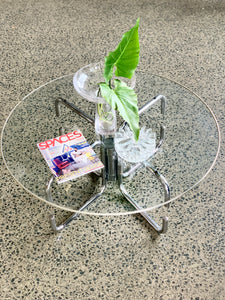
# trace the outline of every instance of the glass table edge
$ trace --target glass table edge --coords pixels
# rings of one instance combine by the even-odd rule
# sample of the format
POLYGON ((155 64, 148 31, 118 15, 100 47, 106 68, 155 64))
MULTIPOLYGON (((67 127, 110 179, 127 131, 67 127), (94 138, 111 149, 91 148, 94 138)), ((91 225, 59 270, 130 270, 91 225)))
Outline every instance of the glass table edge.
MULTIPOLYGON (((61 205, 59 205, 53 202, 52 203, 41 197, 35 194, 24 186, 13 174, 10 170, 5 159, 3 151, 3 140, 4 130, 9 119, 18 106, 27 98, 38 90, 47 85, 53 82, 67 77, 74 76, 74 73, 69 73, 71 74, 64 75, 54 79, 40 86, 29 93, 20 101, 19 101, 11 111, 5 121, 1 133, 1 143, 0 145, 2 158, 5 165, 9 173, 14 179, 22 188, 36 199, 43 201, 50 206, 73 213, 77 213, 85 215, 104 216, 122 216, 142 213, 143 212, 148 212, 152 210, 157 209, 178 199, 184 196, 184 195, 192 190, 202 182, 209 174, 215 165, 220 152, 221 144, 221 134, 219 124, 217 119, 213 111, 207 103, 199 97, 196 93, 192 91, 188 88, 181 84, 175 81, 160 75, 151 74, 153 76, 158 77, 169 81, 176 84, 185 89, 199 99, 208 110, 213 118, 217 129, 218 137, 218 146, 215 157, 210 167, 206 172, 204 176, 197 181, 196 183, 186 190, 175 197, 165 202, 146 208, 140 210, 136 210, 124 212, 114 213, 98 213, 85 211, 81 211, 77 210, 61 205)), ((138 72, 144 72, 139 70, 138 72)))

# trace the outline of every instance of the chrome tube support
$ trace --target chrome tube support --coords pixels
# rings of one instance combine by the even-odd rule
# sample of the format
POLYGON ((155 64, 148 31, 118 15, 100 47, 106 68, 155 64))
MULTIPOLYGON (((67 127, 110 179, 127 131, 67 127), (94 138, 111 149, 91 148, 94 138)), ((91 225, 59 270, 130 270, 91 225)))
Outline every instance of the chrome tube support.
MULTIPOLYGON (((147 212, 140 212, 140 213, 155 231, 160 234, 162 233, 166 233, 168 229, 168 217, 163 217, 162 220, 162 226, 158 225, 149 215, 147 212)), ((121 164, 119 162, 119 174, 120 172, 119 181, 119 187, 121 192, 125 198, 129 201, 132 206, 138 210, 143 210, 143 209, 129 194, 126 190, 123 184, 123 172, 121 164)), ((169 186, 166 180, 159 172, 154 169, 146 162, 142 164, 151 172, 155 175, 162 185, 164 189, 165 196, 164 197, 164 201, 168 201, 170 198, 170 193, 169 186)))
MULTIPOLYGON (((170 200, 170 190, 169 185, 167 181, 163 175, 157 170, 150 165, 146 160, 144 163, 143 161, 143 166, 145 166, 158 180, 161 184, 164 190, 164 202, 166 202, 170 200)), ((169 203, 167 204, 164 205, 168 207, 169 207, 169 203)))
POLYGON ((68 102, 67 100, 60 97, 59 97, 55 100, 55 104, 56 116, 59 117, 61 113, 60 106, 61 104, 67 107, 74 112, 80 116, 93 125, 94 125, 95 122, 93 118, 92 118, 84 112, 78 108, 72 103, 68 102))
MULTIPOLYGON (((77 212, 73 214, 61 224, 57 226, 54 214, 50 214, 49 220, 52 228, 55 234, 65 228, 68 224, 79 216, 81 211, 85 209, 103 194, 106 188, 107 181, 117 181, 122 195, 131 203, 133 207, 139 211, 144 210, 127 192, 123 184, 123 178, 135 173, 144 166, 159 180, 164 190, 164 201, 167 202, 170 198, 170 191, 169 186, 165 178, 146 161, 135 165, 129 170, 123 173, 122 168, 117 156, 114 145, 114 137, 108 137, 100 136, 100 140, 93 143, 92 148, 99 146, 101 150, 101 159, 105 167, 102 172, 97 174, 102 177, 102 185, 99 192, 92 196, 77 212)), ((55 100, 55 105, 56 115, 60 117, 60 106, 61 104, 67 107, 94 126, 94 120, 84 112, 71 103, 60 97, 55 100)), ((141 214, 155 231, 159 233, 166 233, 168 226, 168 218, 163 216, 162 222, 162 226, 158 225, 146 212, 136 212, 141 214)), ((164 116, 166 105, 166 99, 164 95, 160 95, 147 102, 139 111, 139 115, 140 115, 149 109, 153 105, 160 101, 161 101, 161 112, 164 116)), ((49 202, 53 202, 51 191, 51 186, 55 176, 51 176, 46 185, 46 197, 49 202)), ((157 143, 155 153, 156 153, 161 146, 164 140, 165 131, 165 127, 161 124, 159 142, 157 143)), ((60 134, 64 134, 64 130, 62 126, 60 129, 60 134)), ((122 126, 126 126, 126 122, 124 122, 122 126)))
MULTIPOLYGON (((103 178, 102 186, 99 192, 92 196, 83 206, 79 208, 78 212, 74 213, 61 224, 57 226, 54 213, 49 215, 49 220, 51 227, 55 233, 59 232, 60 231, 66 227, 69 223, 77 218, 80 214, 78 213, 80 212, 87 208, 91 204, 98 198, 102 195, 106 187, 106 183, 104 179, 105 176, 103 174, 102 178, 103 178)), ((47 183, 46 190, 47 200, 50 202, 52 202, 52 197, 50 188, 54 178, 53 175, 47 183)))
MULTIPOLYGON (((151 226, 152 227, 153 227, 156 232, 160 234, 161 233, 166 233, 168 229, 168 217, 163 217, 162 220, 162 226, 158 225, 147 213, 148 212, 140 212, 140 213, 151 226)), ((142 210, 143 208, 139 205, 138 204, 127 192, 122 183, 120 186, 120 189, 123 195, 132 205, 134 207, 138 210, 142 210)))
POLYGON ((166 100, 165 96, 161 95, 158 95, 158 96, 154 98, 149 101, 139 109, 139 115, 143 113, 147 110, 152 106, 158 102, 161 101, 161 114, 165 115, 166 105, 166 100))
POLYGON ((109 137, 101 136, 102 145, 101 148, 101 159, 105 167, 105 171, 106 181, 116 181, 118 176, 117 177, 118 172, 117 168, 118 162, 117 154, 115 150, 114 141, 114 137, 109 137))

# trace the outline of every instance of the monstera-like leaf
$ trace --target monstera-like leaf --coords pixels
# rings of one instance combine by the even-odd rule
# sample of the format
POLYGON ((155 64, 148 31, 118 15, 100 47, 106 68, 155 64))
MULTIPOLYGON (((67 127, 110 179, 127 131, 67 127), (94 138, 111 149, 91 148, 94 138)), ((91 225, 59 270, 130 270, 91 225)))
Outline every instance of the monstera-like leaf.
POLYGON ((116 67, 115 75, 131 79, 134 73, 139 61, 139 51, 140 53, 139 40, 138 32, 139 24, 139 19, 138 19, 135 26, 123 35, 122 39, 115 51, 109 53, 109 54, 105 59, 105 64, 104 77, 107 84, 112 77, 113 73, 114 67, 116 67))
POLYGON ((113 90, 108 84, 104 83, 100 83, 100 89, 102 97, 110 104, 113 109, 118 110, 120 114, 123 118, 129 125, 134 134, 134 137, 137 142, 139 135, 139 118, 137 104, 137 96, 132 88, 128 87, 125 82, 123 82, 119 80, 115 80, 114 83, 115 87, 113 90))

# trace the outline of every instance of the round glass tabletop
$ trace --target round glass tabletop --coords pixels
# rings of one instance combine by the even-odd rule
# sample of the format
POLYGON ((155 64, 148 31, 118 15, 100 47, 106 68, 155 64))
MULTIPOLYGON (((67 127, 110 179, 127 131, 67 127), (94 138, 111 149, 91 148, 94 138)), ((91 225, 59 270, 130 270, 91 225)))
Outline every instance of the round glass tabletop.
MULTIPOLYGON (((150 210, 164 205, 164 189, 154 172, 150 172, 146 164, 132 176, 124 177, 124 186, 131 197, 136 200, 141 210, 137 210, 123 197, 116 182, 107 182, 107 187, 102 195, 83 211, 79 211, 81 206, 100 190, 101 184, 99 177, 95 174, 83 176, 71 181, 60 184, 53 181, 51 187, 52 198, 50 202, 46 195, 46 186, 51 176, 50 170, 37 147, 37 143, 59 136, 59 129, 63 126, 65 133, 80 129, 90 145, 98 139, 95 134, 94 126, 66 107, 62 105, 60 117, 56 117, 55 106, 55 100, 59 97, 63 98, 74 104, 94 119, 96 109, 95 104, 84 99, 76 93, 73 84, 73 73, 51 81, 35 90, 28 95, 12 110, 3 127, 1 145, 3 159, 10 173, 23 188, 34 196, 50 204, 65 210, 87 214, 104 215, 118 215, 135 213, 150 210)), ((166 112, 164 117, 161 113, 160 102, 152 106, 140 116, 140 127, 150 128, 159 140, 160 134, 160 126, 163 122, 165 128, 165 138, 159 151, 148 160, 150 166, 165 178, 170 190, 170 202, 179 198, 205 178, 214 165, 218 155, 220 144, 220 135, 218 123, 211 109, 196 95, 184 87, 167 79, 157 76, 142 72, 136 72, 136 83, 135 90, 138 96, 139 107, 158 95, 164 95, 166 99, 166 112)), ((122 119, 118 118, 118 129, 122 123, 122 119)), ((95 151, 99 155, 97 147, 95 151)))

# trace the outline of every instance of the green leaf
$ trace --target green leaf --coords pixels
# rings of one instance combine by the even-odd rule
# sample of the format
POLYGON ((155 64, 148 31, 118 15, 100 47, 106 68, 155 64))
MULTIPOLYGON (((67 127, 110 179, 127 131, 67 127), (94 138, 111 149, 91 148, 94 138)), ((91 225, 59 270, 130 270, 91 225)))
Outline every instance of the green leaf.
POLYGON ((131 79, 134 73, 139 61, 139 52, 140 52, 138 31, 139 25, 139 19, 138 19, 135 26, 128 31, 123 36, 121 41, 114 52, 110 52, 108 56, 105 59, 105 64, 104 77, 106 82, 109 82, 113 75, 113 70, 116 65, 117 68, 114 75, 131 79))
POLYGON ((100 88, 102 97, 111 105, 113 109, 118 110, 120 114, 123 118, 129 125, 134 134, 134 137, 137 142, 139 135, 139 117, 137 103, 137 96, 132 88, 128 87, 125 83, 119 80, 115 80, 114 82, 115 86, 114 90, 109 87, 110 86, 105 83, 100 83, 100 88))

